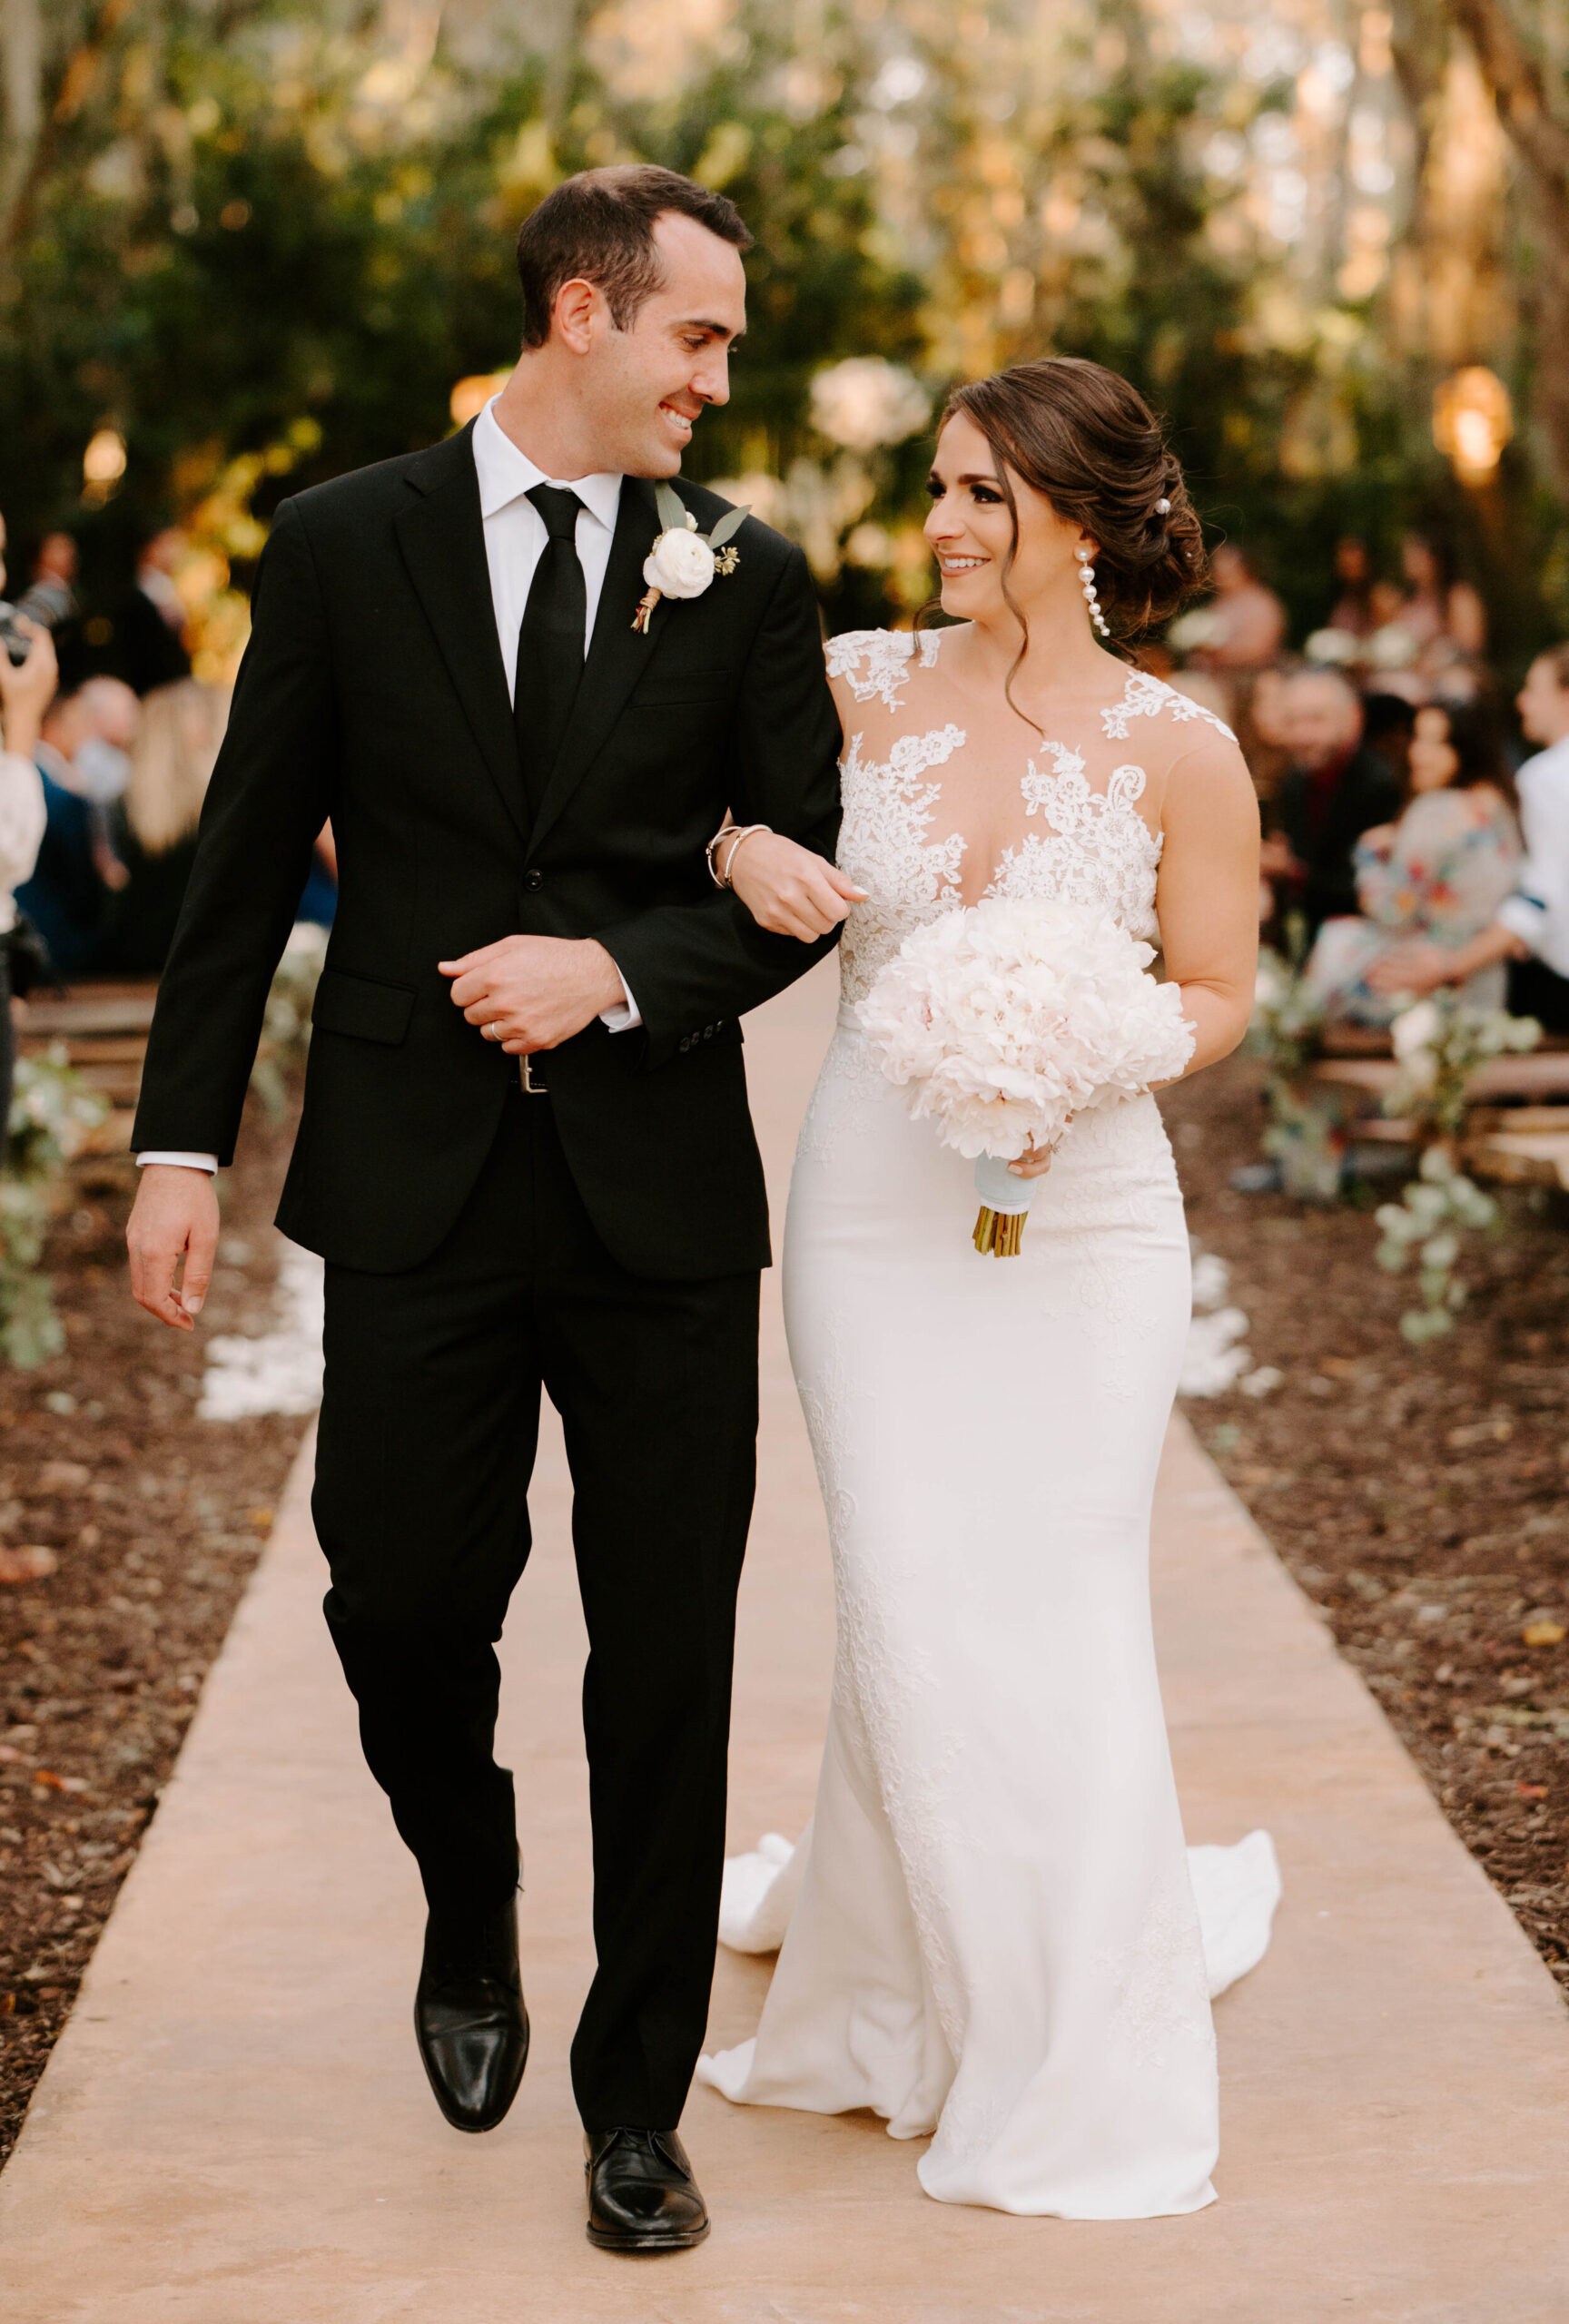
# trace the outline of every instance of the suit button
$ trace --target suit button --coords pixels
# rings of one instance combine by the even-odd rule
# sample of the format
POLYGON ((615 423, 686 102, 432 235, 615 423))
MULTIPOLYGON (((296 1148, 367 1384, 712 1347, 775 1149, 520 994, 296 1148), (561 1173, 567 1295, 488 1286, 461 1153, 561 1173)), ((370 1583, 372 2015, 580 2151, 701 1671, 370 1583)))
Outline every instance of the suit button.
POLYGON ((679 1042, 679 1050, 684 1053, 689 1050, 691 1046, 691 1037, 682 1037, 679 1042))
POLYGON ((531 867, 525 872, 522 884, 527 891, 537 891, 543 886, 545 874, 537 868, 531 867))

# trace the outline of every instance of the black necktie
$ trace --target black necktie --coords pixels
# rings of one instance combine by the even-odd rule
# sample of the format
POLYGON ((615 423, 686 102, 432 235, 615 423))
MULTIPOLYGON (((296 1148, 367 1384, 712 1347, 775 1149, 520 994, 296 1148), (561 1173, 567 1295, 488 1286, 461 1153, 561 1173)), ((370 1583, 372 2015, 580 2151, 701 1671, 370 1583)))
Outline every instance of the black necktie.
POLYGON ((537 816, 567 728, 583 672, 587 608, 586 583, 576 548, 576 523, 582 503, 572 490, 543 484, 529 489, 528 497, 544 521, 548 537, 534 573, 519 632, 513 713, 527 801, 532 813, 537 816))

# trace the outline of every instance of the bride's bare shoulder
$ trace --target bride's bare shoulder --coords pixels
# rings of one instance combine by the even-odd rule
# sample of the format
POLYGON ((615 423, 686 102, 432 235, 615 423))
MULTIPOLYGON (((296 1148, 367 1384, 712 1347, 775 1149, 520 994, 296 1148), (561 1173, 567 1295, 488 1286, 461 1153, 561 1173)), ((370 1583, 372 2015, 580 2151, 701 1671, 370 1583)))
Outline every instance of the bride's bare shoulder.
POLYGON ((903 693, 913 671, 934 667, 942 632, 931 630, 920 632, 870 629, 845 632, 828 639, 825 647, 827 674, 834 692, 843 709, 878 701, 890 712, 900 708, 903 693))

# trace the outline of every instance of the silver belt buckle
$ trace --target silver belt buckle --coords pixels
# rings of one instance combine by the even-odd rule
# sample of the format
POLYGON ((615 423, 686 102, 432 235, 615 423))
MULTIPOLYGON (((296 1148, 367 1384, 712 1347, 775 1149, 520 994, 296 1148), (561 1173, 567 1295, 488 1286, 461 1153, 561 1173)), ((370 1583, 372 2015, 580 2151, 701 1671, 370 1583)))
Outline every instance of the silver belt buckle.
POLYGON ((542 1082, 535 1083, 530 1071, 531 1059, 529 1055, 526 1054, 519 1058, 520 1086, 524 1093, 532 1096, 549 1096, 548 1088, 542 1082))

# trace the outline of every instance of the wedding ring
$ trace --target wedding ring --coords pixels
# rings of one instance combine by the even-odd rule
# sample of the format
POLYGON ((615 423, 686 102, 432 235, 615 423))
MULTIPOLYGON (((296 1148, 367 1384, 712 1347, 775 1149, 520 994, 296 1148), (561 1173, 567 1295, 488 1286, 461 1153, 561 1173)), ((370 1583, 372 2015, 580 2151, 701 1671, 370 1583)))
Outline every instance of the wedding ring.
POLYGON ((493 1041, 500 1039, 499 1019, 493 1019, 486 1022, 482 1029, 483 1037, 493 1041))

